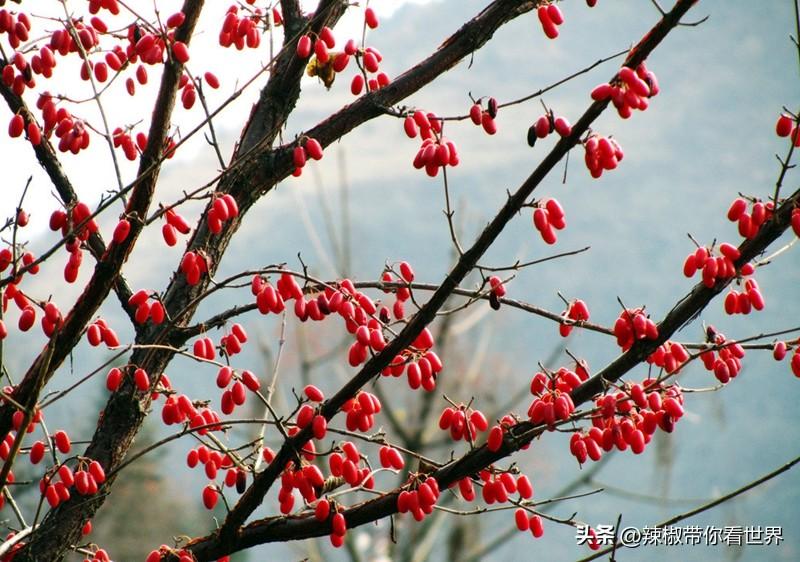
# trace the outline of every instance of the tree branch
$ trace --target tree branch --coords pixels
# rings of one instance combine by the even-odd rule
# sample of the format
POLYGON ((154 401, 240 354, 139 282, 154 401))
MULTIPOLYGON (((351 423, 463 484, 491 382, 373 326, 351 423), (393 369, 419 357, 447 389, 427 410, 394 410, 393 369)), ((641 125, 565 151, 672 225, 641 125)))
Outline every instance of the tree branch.
MULTIPOLYGON (((344 403, 355 395, 359 389, 376 376, 435 318, 436 313, 534 191, 537 186, 579 140, 610 102, 606 100, 594 102, 574 125, 570 135, 562 138, 523 184, 511 195, 495 217, 485 228, 472 246, 466 250, 442 283, 429 300, 385 349, 371 358, 355 376, 321 407, 320 413, 329 420, 338 413, 344 403)), ((311 436, 311 428, 307 427, 285 442, 270 465, 254 479, 253 483, 230 512, 217 532, 191 543, 190 550, 200 560, 210 560, 260 543, 317 536, 330 532, 330 522, 320 522, 308 517, 289 517, 264 520, 240 529, 240 527, 259 505, 291 457, 311 436)), ((483 447, 475 449, 457 461, 438 470, 433 474, 443 488, 464 476, 472 473, 511 453, 524 443, 512 443, 509 439, 496 454, 483 447)), ((679 0, 674 7, 631 51, 625 62, 626 66, 636 68, 677 24, 693 4, 693 0, 679 0)), ((345 511, 345 517, 350 528, 387 516, 396 511, 397 491, 345 511)), ((337 121, 335 116, 323 122, 335 130, 337 121)), ((479 15, 476 20, 499 3, 495 3, 479 15)), ((449 41, 436 54, 443 53, 449 41)))

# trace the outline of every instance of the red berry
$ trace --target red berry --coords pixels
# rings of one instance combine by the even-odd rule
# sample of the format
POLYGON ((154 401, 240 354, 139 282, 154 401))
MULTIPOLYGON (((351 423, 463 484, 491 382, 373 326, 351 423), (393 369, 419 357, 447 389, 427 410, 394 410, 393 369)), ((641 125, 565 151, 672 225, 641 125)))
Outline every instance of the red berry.
POLYGON ((364 87, 364 77, 360 74, 356 74, 353 78, 351 84, 351 93, 354 95, 360 95, 364 87))
POLYGON ((306 154, 306 150, 301 146, 296 146, 293 150, 293 163, 296 168, 301 168, 305 165, 307 157, 306 154))
POLYGON ((19 318, 18 325, 19 329, 24 332, 29 330, 33 325, 36 319, 36 313, 34 307, 28 304, 23 310, 19 318))
POLYGON ((491 451, 495 452, 499 450, 502 445, 503 437, 503 429, 499 426, 493 426, 489 434, 487 442, 487 448, 491 451))
POLYGON ((346 534, 346 521, 342 513, 338 512, 334 514, 332 521, 332 531, 334 535, 343 536, 346 534))
POLYGON ((180 41, 176 41, 172 46, 172 52, 175 60, 181 64, 186 64, 189 60, 189 55, 188 48, 186 44, 180 41))
POLYGON ((537 515, 533 515, 530 519, 530 528, 532 535, 536 538, 540 538, 543 534, 544 531, 542 522, 541 517, 537 515))
POLYGON ((305 150, 308 156, 315 160, 321 160, 323 156, 323 150, 320 144, 316 139, 312 138, 307 138, 305 145, 305 150))
POLYGON ((787 347, 785 341, 779 341, 774 344, 773 351, 773 356, 775 360, 780 361, 784 359, 786 355, 787 351, 787 347))
POLYGON ((737 222, 745 212, 747 208, 747 201, 742 198, 738 198, 733 201, 730 207, 727 214, 728 219, 732 222, 737 222))
POLYGON ((793 126, 793 122, 790 116, 785 114, 781 114, 778 119, 776 125, 776 132, 779 137, 788 137, 792 130, 793 126))
POLYGON ((399 271, 402 278, 408 283, 412 283, 415 277, 414 272, 410 265, 406 262, 401 262, 399 266, 399 271))
POLYGON ((24 125, 25 127, 23 116, 20 114, 15 114, 10 121, 8 130, 11 137, 14 138, 21 136, 24 130, 24 125))
POLYGON ((34 465, 39 463, 43 459, 45 452, 45 446, 44 442, 40 441, 35 441, 31 447, 29 455, 30 461, 34 465))
POLYGON ((307 385, 304 389, 304 393, 311 401, 316 402, 322 402, 324 399, 324 395, 321 390, 317 387, 313 385, 307 385))
POLYGON ((331 508, 330 503, 327 499, 321 499, 317 504, 315 511, 315 519, 321 522, 327 520, 329 516, 331 508))
POLYGON ((111 368, 107 376, 106 383, 107 389, 112 392, 116 391, 119 387, 122 381, 122 372, 119 368, 115 368, 111 368))
POLYGON ((482 123, 482 107, 476 103, 471 106, 469 113, 470 118, 475 125, 479 127, 482 123))
POLYGON ((527 511, 519 507, 515 512, 515 520, 517 528, 521 531, 528 531, 530 527, 530 524, 527 511))
POLYGON ((131 226, 129 220, 122 218, 118 223, 113 233, 113 240, 116 244, 120 244, 126 240, 130 232, 131 226))
POLYGON ((202 497, 203 503, 207 510, 213 510, 218 500, 218 495, 217 490, 215 486, 210 484, 205 487, 202 492, 202 497))
POLYGON ((368 27, 374 29, 378 27, 379 21, 377 16, 372 8, 368 7, 365 11, 365 22, 368 27))
POLYGON ((70 453, 71 447, 71 442, 67 433, 62 430, 58 430, 54 435, 54 440, 57 448, 61 453, 66 454, 70 453))
POLYGON ((298 41, 296 52, 299 57, 304 59, 309 57, 311 52, 312 45, 311 38, 307 35, 303 35, 298 41))
POLYGON ((134 381, 137 387, 141 391, 147 391, 150 386, 150 382, 149 377, 146 371, 141 368, 137 368, 134 373, 134 381))

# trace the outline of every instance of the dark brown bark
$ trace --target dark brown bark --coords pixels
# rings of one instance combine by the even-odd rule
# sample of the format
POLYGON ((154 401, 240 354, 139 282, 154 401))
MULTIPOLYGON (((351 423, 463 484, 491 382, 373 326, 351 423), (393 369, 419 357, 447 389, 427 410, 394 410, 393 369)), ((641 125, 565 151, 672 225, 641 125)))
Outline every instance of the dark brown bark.
MULTIPOLYGON (((108 294, 142 229, 157 183, 180 77, 183 70, 182 64, 170 60, 165 65, 148 135, 149 142, 141 157, 137 182, 131 193, 126 210, 131 221, 131 231, 124 243, 111 245, 97 264, 93 275, 73 308, 65 319, 63 327, 54 335, 50 344, 54 350, 48 359, 48 354, 44 352, 38 357, 14 392, 14 397, 24 404, 36 399, 41 389, 77 343, 86 326, 108 294)), ((76 497, 50 512, 27 546, 16 556, 16 560, 60 560, 74 543, 79 539, 81 526, 92 515, 102 502, 103 492, 89 501, 76 497)), ((86 454, 99 461, 106 467, 113 465, 112 460, 116 456, 122 457, 132 441, 133 435, 128 438, 123 427, 118 426, 116 435, 110 436, 111 447, 104 451, 106 455, 93 456, 89 449, 86 454)), ((176 40, 189 42, 203 6, 203 0, 186 0, 182 9, 187 18, 176 34, 176 40)), ((0 409, 0 435, 9 432, 13 408, 7 404, 0 409)), ((144 408, 139 408, 137 415, 144 417, 144 408)), ((103 488, 107 489, 114 482, 111 478, 103 488)), ((131 424, 135 419, 130 417, 122 423, 131 424)))

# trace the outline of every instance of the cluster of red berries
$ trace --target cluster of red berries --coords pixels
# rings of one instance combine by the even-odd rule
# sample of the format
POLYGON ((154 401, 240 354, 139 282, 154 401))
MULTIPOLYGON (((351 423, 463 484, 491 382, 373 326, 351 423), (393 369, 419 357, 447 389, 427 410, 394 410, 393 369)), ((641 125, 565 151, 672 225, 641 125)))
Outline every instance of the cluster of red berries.
POLYGON ((405 462, 400 452, 395 448, 389 445, 385 445, 379 448, 379 460, 382 467, 397 470, 402 470, 405 466, 405 462))
POLYGON ((794 143, 796 147, 800 147, 800 128, 796 124, 796 117, 782 113, 779 117, 776 124, 776 132, 778 136, 783 138, 791 136, 791 139, 794 143))
POLYGON ((772 217, 774 210, 774 202, 770 201, 765 203, 757 199, 749 201, 740 197, 733 201, 728 211, 727 216, 731 222, 738 222, 738 230, 740 235, 746 239, 750 239, 754 238, 763 224, 772 217), (750 213, 746 212, 750 203, 750 213))
MULTIPOLYGON (((185 15, 181 12, 177 12, 169 17, 166 21, 168 31, 164 34, 158 34, 143 30, 141 26, 134 23, 129 26, 127 32, 128 43, 125 54, 127 62, 134 63, 138 60, 149 65, 155 65, 163 63, 165 53, 171 50, 174 59, 182 64, 187 63, 189 59, 188 46, 182 42, 174 40, 174 30, 185 22, 185 15)), ((93 18, 93 23, 100 18, 93 18)), ((106 27, 100 20, 101 27, 106 27)))
POLYGON ((344 544, 347 528, 347 524, 344 515, 338 509, 338 505, 323 498, 317 504, 315 508, 314 516, 317 521, 324 522, 331 518, 331 534, 329 535, 332 546, 339 548, 344 544), (333 512, 333 516, 330 517, 331 512, 333 512))
POLYGON ((654 340, 658 338, 658 329, 656 325, 645 313, 643 308, 623 310, 614 325, 613 332, 617 340, 617 344, 621 347, 623 351, 628 351, 635 341, 647 339, 654 340))
POLYGON ((325 483, 325 479, 319 467, 313 464, 304 463, 298 468, 292 461, 281 474, 281 485, 278 496, 281 513, 286 514, 290 513, 293 509, 295 500, 293 490, 297 489, 300 493, 303 499, 308 503, 312 503, 316 501, 319 495, 319 492, 325 483))
MULTIPOLYGON (((39 270, 39 265, 37 264, 31 266, 35 261, 35 256, 30 252, 25 252, 18 260, 21 266, 25 267, 32 266, 27 270, 33 275, 37 274, 39 270)), ((0 249, 0 272, 5 271, 11 264, 15 258, 14 254, 10 248, 7 247, 0 249)))
POLYGON ((596 179, 600 177, 604 170, 613 170, 624 157, 624 153, 620 145, 614 138, 592 135, 584 142, 585 156, 585 163, 592 177, 596 179))
POLYGON ((411 115, 407 115, 404 120, 404 128, 406 135, 410 138, 416 138, 418 134, 423 141, 413 160, 414 169, 424 169, 430 177, 437 177, 440 168, 457 166, 460 162, 456 146, 453 142, 442 135, 441 119, 432 113, 426 113, 421 110, 417 110, 411 115))
POLYGON ((208 272, 208 264, 204 255, 191 251, 190 251, 185 253, 181 261, 180 268, 181 271, 184 275, 188 284, 193 286, 198 284, 202 275, 208 272))
POLYGON ((251 292, 256 298, 256 304, 258 309, 261 314, 267 314, 271 312, 277 314, 281 313, 285 308, 285 301, 292 299, 303 299, 303 291, 291 275, 287 274, 282 274, 277 283, 277 289, 274 287, 260 275, 254 276, 251 283, 251 292))
POLYGON ((555 39, 559 35, 558 26, 563 25, 564 19, 561 11, 556 4, 552 3, 547 5, 540 5, 537 10, 537 15, 546 36, 551 39, 555 39))
MULTIPOLYGON (((25 92, 26 88, 33 88, 37 85, 32 72, 32 66, 28 65, 27 61, 21 53, 15 53, 10 63, 3 67, 1 76, 4 84, 11 89, 14 94, 20 96, 25 92)), ((10 135, 13 137, 18 135, 10 135)))
POLYGON ((739 292, 733 289, 727 294, 724 303, 724 308, 726 313, 731 315, 736 314, 741 314, 748 315, 752 310, 761 311, 765 306, 765 302, 755 279, 749 278, 744 281, 744 292, 739 292))
MULTIPOLYGON (((518 422, 517 418, 510 414, 506 414, 500 421, 500 423, 493 426, 490 428, 486 444, 488 450, 495 452, 499 450, 502 446, 506 430, 514 425, 518 422)), ((527 449, 527 444, 521 448, 527 449)))
POLYGON ((521 499, 530 499, 533 494, 533 489, 527 477, 523 474, 517 479, 509 472, 504 471, 499 473, 488 469, 480 471, 480 477, 483 483, 482 494, 482 498, 486 504, 501 503, 506 503, 513 494, 519 493, 521 499))
POLYGON ((108 10, 110 12, 114 15, 118 15, 120 11, 119 5, 117 0, 89 0, 89 4, 88 9, 91 14, 97 14, 102 9, 108 10))
POLYGON ((30 18, 23 12, 15 14, 5 9, 0 9, 0 36, 4 33, 8 33, 8 41, 12 48, 16 49, 22 43, 28 41, 31 28, 30 18))
POLYGON ((490 287, 489 298, 490 306, 495 310, 499 310, 500 306, 500 299, 504 297, 507 293, 505 285, 499 276, 493 275, 488 278, 488 282, 490 287))
POLYGON ((186 462, 188 467, 192 469, 202 464, 206 475, 210 480, 214 480, 217 476, 219 470, 234 467, 233 461, 228 454, 223 454, 217 451, 209 450, 205 445, 201 445, 196 448, 191 448, 187 454, 186 462))
POLYGON ((490 97, 487 102, 487 109, 483 109, 481 100, 479 100, 472 105, 469 112, 470 120, 477 126, 481 126, 487 134, 492 135, 496 134, 497 130, 496 119, 498 111, 498 104, 496 98, 490 97))
POLYGON ((571 126, 568 120, 564 116, 555 117, 552 111, 548 111, 547 113, 539 117, 529 128, 527 134, 527 142, 529 146, 533 147, 538 139, 543 139, 555 131, 562 137, 568 136, 571 132, 571 126))
POLYGON ((518 508, 515 512, 515 523, 519 531, 523 532, 530 531, 534 538, 539 538, 543 536, 544 530, 541 516, 534 514, 529 515, 528 511, 523 508, 518 508))
POLYGON ((335 451, 330 454, 328 461, 330 473, 334 477, 343 478, 347 484, 353 487, 363 485, 368 488, 371 488, 373 484, 373 478, 368 467, 359 468, 361 456, 356 445, 349 441, 344 441, 335 451))
MULTIPOLYGON (((63 107, 58 109, 56 118, 58 121, 53 131, 58 139, 58 150, 62 152, 69 152, 76 154, 89 147, 90 138, 89 135, 89 129, 83 120, 79 119, 74 119, 67 108, 63 107)), ((49 132, 49 124, 45 121, 45 133, 49 132)), ((33 137, 29 134, 29 138, 33 137)))
POLYGON ((128 306, 135 310, 134 319, 139 324, 144 324, 149 318, 155 325, 159 325, 165 320, 165 310, 160 300, 156 299, 151 299, 151 294, 149 291, 142 289, 133 294, 128 301, 128 306))
POLYGON ((216 358, 216 352, 213 340, 210 337, 206 336, 196 340, 193 344, 193 353, 196 358, 212 361, 216 358))
MULTIPOLYGON (((251 15, 238 16, 238 6, 233 5, 228 8, 218 39, 219 45, 226 48, 233 46, 238 50, 242 50, 246 47, 255 49, 260 46, 261 35, 258 24, 265 19, 259 7, 255 9, 251 15)), ((283 24, 281 13, 277 9, 273 7, 272 16, 275 27, 283 24)))
POLYGON ((745 350, 740 344, 728 341, 723 333, 715 331, 712 325, 706 328, 706 338, 708 343, 717 349, 716 354, 714 349, 708 349, 700 354, 700 358, 707 370, 713 372, 718 381, 725 384, 737 376, 741 369, 741 361, 745 355, 745 350))
POLYGON ((97 320, 88 326, 86 331, 87 339, 91 346, 96 347, 103 343, 110 348, 114 348, 120 345, 119 339, 115 332, 104 319, 98 318, 97 320))
MULTIPOLYGON (((585 380, 576 371, 572 371, 562 367, 554 373, 548 375, 543 372, 537 372, 532 378, 530 386, 530 393, 535 396, 528 409, 528 417, 533 424, 546 424, 549 430, 553 430, 557 422, 567 420, 576 408, 569 394, 585 380)), ((581 371, 587 378, 589 373, 581 371)))
POLYGON ((180 100, 184 109, 189 110, 194 106, 197 98, 197 94, 195 82, 191 80, 187 74, 182 74, 179 80, 180 100))
MULTIPOLYGON (((738 248, 728 243, 722 243, 719 247, 720 256, 713 256, 710 250, 704 247, 700 247, 695 251, 687 256, 683 268, 683 274, 690 279, 697 271, 701 271, 703 284, 707 287, 711 288, 720 280, 730 279, 736 275, 735 261, 739 260, 740 254, 738 248)), ((745 264, 740 270, 740 275, 751 275, 755 268, 750 264, 745 264)))
POLYGON ((180 233, 185 235, 191 233, 191 227, 184 217, 179 214, 173 209, 167 209, 164 213, 165 223, 162 227, 162 236, 166 244, 171 247, 177 245, 177 234, 180 233))
MULTIPOLYGON (((3 292, 2 297, 2 311, 5 313, 8 309, 8 303, 13 300, 20 313, 18 321, 18 328, 24 332, 30 330, 33 326, 36 320, 36 309, 33 304, 16 285, 15 283, 9 283, 3 292)), ((50 336, 53 334, 56 328, 61 326, 63 319, 60 311, 54 302, 47 302, 44 306, 44 315, 42 319, 41 326, 45 335, 50 336)), ((0 340, 2 340, 7 336, 8 332, 4 322, 0 318, 0 340)))
POLYGON ((335 48, 336 41, 332 31, 329 27, 324 26, 316 37, 308 35, 304 35, 299 38, 296 49, 296 52, 299 58, 304 59, 310 57, 313 52, 318 62, 324 64, 330 61, 330 54, 329 50, 335 48))
POLYGON ((366 85, 367 92, 372 92, 388 85, 392 81, 385 72, 380 71, 380 64, 383 60, 381 53, 373 47, 368 46, 362 50, 357 48, 354 41, 350 40, 345 44, 344 53, 339 54, 334 61, 333 66, 334 71, 338 72, 344 69, 348 61, 350 56, 360 56, 364 70, 368 73, 376 75, 374 78, 369 78, 365 81, 364 77, 361 73, 357 73, 353 78, 350 85, 350 90, 353 95, 360 95, 366 85))
POLYGON ((381 411, 382 406, 379 399, 373 394, 363 391, 359 391, 354 397, 346 401, 342 406, 341 410, 346 413, 346 428, 351 431, 357 431, 365 432, 372 428, 374 424, 374 416, 381 411))
POLYGON ((198 411, 189 397, 184 394, 170 394, 166 399, 163 407, 161 413, 162 420, 165 425, 171 425, 182 424, 198 415, 198 411))
POLYGON ((127 160, 132 161, 136 160, 140 151, 144 151, 147 145, 147 136, 144 132, 137 133, 135 142, 129 131, 117 126, 113 131, 112 136, 113 146, 122 150, 127 160))
POLYGON ((101 464, 97 460, 92 460, 87 463, 80 460, 80 468, 75 472, 65 464, 61 465, 54 475, 43 477, 39 482, 40 492, 45 498, 50 506, 54 508, 71 497, 69 488, 73 488, 81 497, 98 493, 99 486, 106 480, 105 472, 101 464), (52 481, 56 473, 59 479, 56 483, 52 481))
POLYGON ((644 62, 634 70, 629 67, 622 67, 618 74, 618 78, 610 83, 599 84, 592 92, 590 97, 597 101, 611 99, 620 116, 625 119, 629 118, 634 110, 644 111, 649 105, 649 98, 656 96, 659 92, 658 82, 654 73, 648 70, 644 62))
MULTIPOLYGON (((147 69, 141 64, 136 67, 134 74, 136 78, 136 81, 135 83, 132 77, 127 77, 125 84, 127 93, 131 96, 134 96, 136 92, 136 83, 137 82, 141 85, 146 85, 148 81, 148 74, 147 69)), ((186 105, 185 104, 184 100, 181 101, 186 105)))
POLYGON ((246 343, 248 339, 247 333, 242 325, 238 323, 234 323, 231 327, 231 331, 220 339, 220 344, 226 355, 230 357, 241 352, 242 344, 246 343))
MULTIPOLYGON (((366 80, 363 74, 359 72, 353 78, 350 85, 352 95, 360 95, 366 85, 369 91, 374 91, 389 84, 390 80, 387 74, 380 71, 380 63, 383 59, 381 53, 373 47, 359 48, 355 40, 351 39, 346 42, 342 52, 331 52, 336 44, 335 38, 329 27, 323 27, 315 38, 309 35, 304 35, 298 40, 296 51, 298 57, 305 59, 311 56, 312 51, 315 57, 307 68, 307 75, 320 77, 327 88, 331 86, 337 74, 345 70, 351 58, 355 57, 361 59, 361 67, 365 72, 376 76, 366 80)), ((372 22, 377 27, 376 20, 372 22)))
MULTIPOLYGON (((200 435, 205 435, 210 431, 222 431, 223 429, 219 415, 209 408, 205 407, 197 410, 189 399, 181 399, 179 395, 176 405, 170 407, 174 411, 165 413, 162 409, 162 420, 168 425, 172 424, 183 423, 187 418, 189 421, 189 427, 193 430, 203 426, 210 426, 196 431, 200 435), (194 409, 194 414, 189 416, 194 409)), ((160 385, 169 393, 170 387, 169 381, 166 375, 162 374, 160 380, 160 385)), ((153 395, 157 397, 158 393, 153 395)), ((167 401, 169 404, 169 397, 167 401)))
POLYGON ((597 412, 592 418, 592 427, 586 432, 574 432, 570 440, 570 451, 582 465, 588 459, 595 461, 600 459, 603 451, 608 452, 615 448, 622 451, 630 447, 634 454, 641 454, 651 439, 654 432, 659 428, 666 432, 673 432, 674 423, 683 416, 683 393, 677 385, 665 386, 654 379, 646 379, 640 384, 625 385, 624 389, 597 398, 595 402, 597 412))
POLYGON ((559 324, 559 334, 563 337, 568 337, 577 323, 588 321, 590 317, 588 307, 585 302, 580 299, 576 299, 571 301, 567 307, 562 313, 562 317, 571 321, 559 324))
POLYGON ((64 267, 64 280, 68 283, 73 283, 77 280, 83 260, 83 252, 81 248, 80 238, 70 238, 64 247, 69 254, 69 258, 67 258, 67 263, 64 267))
POLYGON ((556 230, 562 230, 566 226, 564 210, 556 199, 551 198, 537 203, 533 213, 533 224, 545 242, 551 245, 557 242, 556 230))
MULTIPOLYGON (((796 345, 790 362, 790 367, 793 374, 800 379, 800 345, 796 345)), ((786 342, 782 341, 778 341, 774 344, 773 351, 773 356, 776 361, 780 361, 784 359, 789 349, 786 342)), ((800 339, 796 343, 800 344, 800 339)))
POLYGON ((78 202, 66 211, 58 209, 51 214, 49 222, 49 226, 52 231, 56 231, 61 230, 64 237, 72 234, 80 241, 86 241, 91 234, 98 232, 99 228, 94 218, 90 218, 92 213, 88 205, 83 202, 78 202))
MULTIPOLYGON (((109 370, 106 379, 106 387, 110 392, 114 392, 119 389, 128 370, 127 368, 123 369, 114 367, 109 370)), ((150 390, 150 378, 145 369, 138 367, 133 372, 133 380, 135 385, 139 391, 144 392, 150 390)), ((165 389, 169 389, 169 382, 165 374, 160 376, 160 386, 165 389)), ((153 395, 154 399, 158 397, 159 393, 154 391, 153 395)))
POLYGON ((421 335, 423 340, 419 336, 412 346, 415 350, 405 350, 399 355, 394 358, 390 365, 381 372, 385 376, 392 376, 399 377, 406 373, 408 385, 413 391, 422 388, 431 393, 435 388, 437 375, 442 371, 443 365, 437 354, 429 347, 424 347, 430 342, 431 347, 433 343, 432 336, 428 338, 429 332, 426 328, 421 335))
POLYGON ((299 409, 296 416, 296 426, 301 429, 311 425, 314 438, 319 440, 324 439, 327 432, 327 419, 320 413, 318 409, 308 404, 303 404, 299 409))
MULTIPOLYGON (((56 65, 56 61, 53 50, 49 46, 45 45, 40 48, 39 52, 33 55, 30 60, 30 68, 34 74, 41 75, 46 78, 51 78, 53 70, 56 65)), ((18 53, 14 54, 15 62, 17 62, 16 57, 18 53)), ((17 65, 18 69, 22 65, 17 65)), ((23 71, 25 69, 19 69, 23 71)))
POLYGON ((411 488, 401 491, 397 498, 397 508, 399 513, 411 513, 412 517, 417 521, 421 521, 432 512, 440 493, 438 483, 434 477, 430 476, 422 479, 417 476, 412 476, 411 488))
POLYGON ((304 144, 298 144, 293 150, 293 163, 295 167, 293 174, 296 177, 301 175, 302 169, 305 165, 309 157, 315 160, 321 160, 323 156, 323 150, 321 145, 316 139, 309 137, 304 137, 304 144))
POLYGON ((477 436, 477 432, 483 432, 487 431, 489 425, 486 416, 479 410, 473 409, 467 405, 459 404, 458 406, 452 407, 448 406, 442 412, 438 422, 439 428, 449 432, 452 439, 457 441, 462 439, 471 443, 475 441, 477 436))
MULTIPOLYGON (((411 296, 411 284, 415 277, 413 269, 406 261, 399 263, 399 279, 395 280, 390 270, 384 271, 381 278, 382 282, 387 283, 392 283, 399 282, 407 285, 393 289, 395 296, 395 301, 392 307, 392 313, 397 320, 405 319, 405 308, 404 304, 411 296)), ((386 307, 382 307, 378 312, 380 320, 387 323, 390 319, 389 311, 386 307)), ((384 289, 385 294, 393 291, 388 289, 384 289)))
POLYGON ((677 342, 668 341, 661 345, 647 358, 647 362, 663 369, 669 374, 676 373, 689 358, 689 354, 683 345, 677 342))
MULTIPOLYGON (((178 549, 172 548, 167 545, 162 544, 159 549, 151 551, 146 558, 145 562, 161 562, 166 557, 176 557, 179 562, 193 562, 197 559, 188 550, 184 549, 178 549)), ((230 556, 226 555, 217 559, 217 562, 230 562, 230 556)))
POLYGON ((239 210, 238 205, 234 197, 230 193, 226 193, 213 198, 208 211, 206 215, 208 228, 213 234, 219 234, 222 230, 225 223, 231 220, 239 215, 239 210))
MULTIPOLYGON (((52 440, 56 449, 63 454, 68 454, 71 449, 71 442, 67 433, 62 430, 60 430, 53 434, 52 440)), ((38 464, 44 457, 47 447, 44 441, 38 440, 31 445, 29 453, 29 459, 32 465, 38 464)), ((7 456, 9 450, 5 450, 4 460, 7 456)))
POLYGON ((223 414, 230 415, 234 411, 236 407, 241 406, 246 402, 246 390, 256 393, 260 388, 260 382, 253 372, 244 369, 240 374, 231 369, 229 378, 227 369, 231 367, 222 367, 219 372, 217 378, 217 386, 225 389, 221 397, 221 403, 220 408, 223 414), (226 388, 230 384, 231 380, 235 380, 230 388, 226 388), (227 379, 227 384, 222 385, 227 379))

